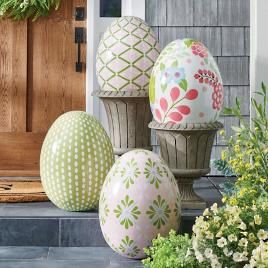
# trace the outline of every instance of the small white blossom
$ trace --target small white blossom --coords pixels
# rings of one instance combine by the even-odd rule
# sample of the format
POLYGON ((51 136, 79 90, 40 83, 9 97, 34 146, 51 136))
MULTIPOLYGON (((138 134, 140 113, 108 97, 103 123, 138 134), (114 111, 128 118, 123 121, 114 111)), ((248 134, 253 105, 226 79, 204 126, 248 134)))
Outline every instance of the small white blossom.
POLYGON ((227 240, 223 237, 217 240, 217 246, 221 248, 222 248, 227 245, 227 240))

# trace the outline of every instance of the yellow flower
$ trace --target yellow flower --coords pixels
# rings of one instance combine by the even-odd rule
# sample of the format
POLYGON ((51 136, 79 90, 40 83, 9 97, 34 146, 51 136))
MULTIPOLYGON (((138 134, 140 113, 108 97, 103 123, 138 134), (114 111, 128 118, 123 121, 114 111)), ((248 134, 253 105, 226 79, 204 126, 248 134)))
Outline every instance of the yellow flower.
POLYGON ((225 150, 224 149, 221 153, 221 158, 222 160, 226 160, 227 156, 227 151, 225 150))
POLYGON ((220 130, 219 133, 222 137, 223 136, 225 135, 225 130, 220 130))

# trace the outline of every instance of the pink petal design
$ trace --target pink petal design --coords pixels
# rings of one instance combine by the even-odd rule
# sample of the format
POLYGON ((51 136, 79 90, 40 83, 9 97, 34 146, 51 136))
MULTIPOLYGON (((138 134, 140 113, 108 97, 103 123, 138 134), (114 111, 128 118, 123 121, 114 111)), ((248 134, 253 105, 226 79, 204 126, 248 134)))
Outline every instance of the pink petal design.
POLYGON ((191 111, 189 107, 185 105, 181 105, 177 107, 177 110, 181 113, 185 115, 191 114, 190 113, 191 111))
POLYGON ((161 109, 165 112, 167 111, 168 105, 167 100, 165 98, 161 98, 160 101, 160 105, 161 109))
POLYGON ((193 100, 197 98, 198 96, 198 91, 196 89, 192 89, 190 90, 186 93, 185 98, 189 100, 193 100))
POLYGON ((162 117, 160 112, 159 109, 155 109, 155 113, 157 118, 161 121, 162 121, 162 117))
POLYGON ((174 102, 178 99, 180 95, 180 91, 178 87, 173 87, 171 90, 170 95, 173 102, 174 102))
POLYGON ((178 122, 182 120, 183 118, 183 117, 180 113, 176 112, 173 112, 169 114, 169 118, 176 122, 178 122))

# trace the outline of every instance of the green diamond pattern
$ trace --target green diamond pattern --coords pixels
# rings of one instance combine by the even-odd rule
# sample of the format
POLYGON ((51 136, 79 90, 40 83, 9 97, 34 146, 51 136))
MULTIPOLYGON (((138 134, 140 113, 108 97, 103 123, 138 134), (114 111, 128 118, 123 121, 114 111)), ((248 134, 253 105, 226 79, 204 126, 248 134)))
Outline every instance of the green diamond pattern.
POLYGON ((102 90, 114 91, 143 90, 148 91, 150 75, 155 62, 159 54, 159 45, 155 36, 152 30, 144 21, 139 18, 130 16, 116 19, 110 26, 104 34, 100 42, 97 54, 97 61, 96 65, 98 81, 102 90))

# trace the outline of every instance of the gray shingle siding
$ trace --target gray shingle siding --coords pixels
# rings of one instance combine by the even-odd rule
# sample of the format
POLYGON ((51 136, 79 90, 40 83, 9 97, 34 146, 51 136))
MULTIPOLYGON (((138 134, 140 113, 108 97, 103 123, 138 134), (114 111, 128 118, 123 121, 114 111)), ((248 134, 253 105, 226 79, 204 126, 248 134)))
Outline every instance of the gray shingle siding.
MULTIPOLYGON (((250 0, 146 0, 146 20, 153 28, 159 38, 159 42, 162 48, 171 41, 179 38, 190 37, 198 39, 204 43, 215 57, 219 65, 224 83, 225 91, 225 106, 233 105, 236 97, 241 100, 242 112, 246 120, 249 120, 249 66, 250 44, 250 0)), ((221 150, 226 148, 226 142, 218 135, 215 141, 212 154, 212 158, 219 158, 221 150)), ((231 125, 240 125, 236 118, 221 116, 220 120, 225 124, 225 128, 228 136, 231 136, 231 125)), ((153 136, 153 145, 158 150, 156 138, 153 136)), ((211 174, 217 174, 213 167, 211 174)))

